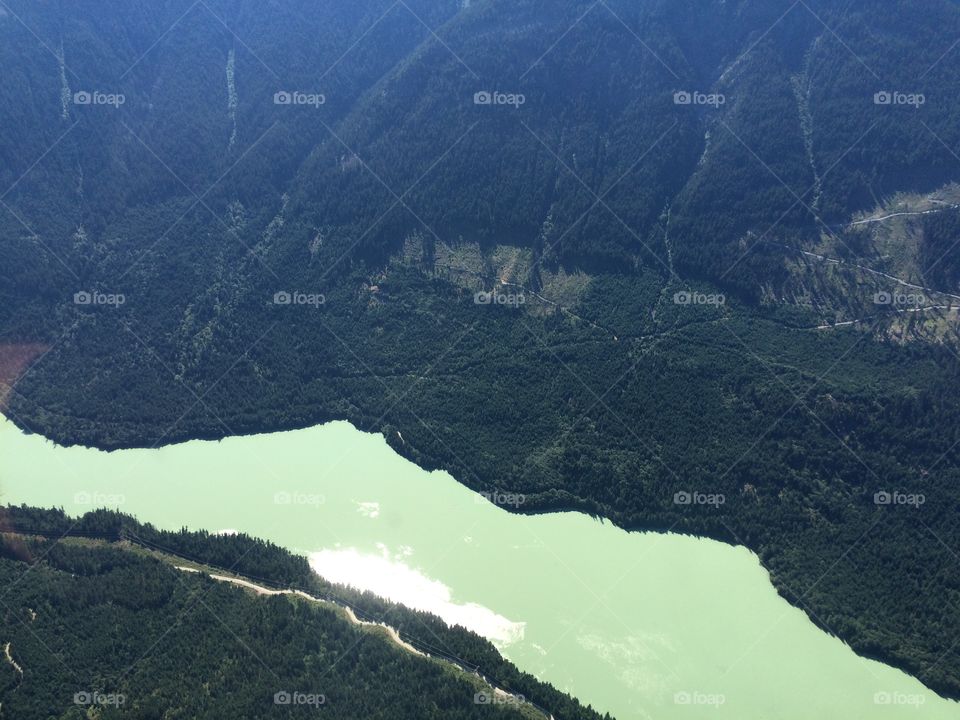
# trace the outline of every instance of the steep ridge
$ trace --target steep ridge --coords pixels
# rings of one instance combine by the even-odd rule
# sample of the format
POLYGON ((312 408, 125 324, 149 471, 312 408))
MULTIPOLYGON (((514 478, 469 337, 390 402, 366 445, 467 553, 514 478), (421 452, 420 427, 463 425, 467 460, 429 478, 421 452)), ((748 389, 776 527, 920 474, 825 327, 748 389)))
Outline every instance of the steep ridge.
POLYGON ((241 535, 226 537, 193 532, 164 533, 115 513, 97 512, 73 520, 58 512, 23 507, 3 509, 0 539, 0 572, 9 580, 6 607, 9 635, 26 660, 16 682, 0 684, 3 708, 19 718, 45 712, 68 717, 92 704, 98 713, 148 717, 158 710, 215 717, 291 715, 302 718, 319 710, 337 717, 354 717, 357 711, 401 717, 513 717, 600 718, 599 714, 516 669, 479 636, 430 616, 328 583, 312 573, 305 560, 272 545, 241 535), (265 597, 256 598, 229 585, 237 585, 265 597), (251 568, 267 576, 247 580, 251 568))
POLYGON ((890 289, 876 271, 948 294, 956 293, 956 212, 922 216, 923 231, 877 239, 873 225, 850 227, 898 193, 926 198, 956 179, 958 79, 951 66, 960 13, 954 2, 786 1, 430 2, 260 5, 245 1, 39 5, 19 0, 0 19, 5 77, 0 83, 0 245, 8 270, 0 278, 0 336, 7 347, 49 349, 18 369, 3 408, 18 425, 63 442, 114 448, 305 426, 338 418, 386 435, 399 452, 428 468, 443 467, 472 487, 525 493, 529 512, 573 508, 603 515, 626 527, 693 532, 757 550, 783 594, 860 652, 900 665, 939 691, 956 696, 960 654, 942 639, 957 636, 957 477, 956 314, 943 312, 932 329, 904 328, 898 308, 875 306, 873 295, 890 289), (675 496, 696 489, 731 499, 718 510, 676 504, 675 496), (892 249, 916 264, 910 275, 876 261, 892 249), (894 492, 927 498, 921 509, 876 502, 894 492), (75 93, 102 93, 84 105, 75 93), (796 79, 804 78, 799 112, 796 79))

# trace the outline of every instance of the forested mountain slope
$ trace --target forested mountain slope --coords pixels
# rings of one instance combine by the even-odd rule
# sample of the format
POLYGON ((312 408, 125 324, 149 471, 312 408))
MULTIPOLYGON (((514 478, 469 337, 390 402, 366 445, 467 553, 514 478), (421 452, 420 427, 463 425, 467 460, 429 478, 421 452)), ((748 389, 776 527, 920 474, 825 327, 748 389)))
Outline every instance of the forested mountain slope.
POLYGON ((245 536, 221 537, 189 532, 163 533, 116 513, 97 512, 74 520, 54 511, 10 507, 0 513, 0 573, 5 587, 0 662, 0 717, 25 718, 201 717, 205 718, 330 716, 348 718, 460 718, 597 719, 602 716, 512 666, 485 640, 459 627, 448 627, 440 619, 324 582, 310 571, 306 559, 245 536), (175 569, 185 563, 203 569, 209 564, 241 577, 251 574, 270 587, 296 587, 337 602, 317 603, 291 595, 259 596, 208 577, 175 569), (372 622, 388 622, 423 649, 420 654, 398 647, 386 633, 354 624, 338 606, 347 605, 372 622))
POLYGON ((471 487, 524 493, 527 512, 578 507, 625 526, 701 533, 757 550, 781 593, 858 650, 903 667, 940 692, 960 696, 960 593, 956 318, 960 107, 959 7, 946 0, 661 1, 415 0, 342 3, 164 2, 44 3, 11 0, 0 17, 0 243, 6 271, 0 279, 0 377, 6 385, 5 412, 21 426, 64 442, 114 448, 291 428, 339 418, 385 434, 397 451, 427 467, 445 467, 471 487), (722 506, 677 502, 695 492, 725 496, 722 506))

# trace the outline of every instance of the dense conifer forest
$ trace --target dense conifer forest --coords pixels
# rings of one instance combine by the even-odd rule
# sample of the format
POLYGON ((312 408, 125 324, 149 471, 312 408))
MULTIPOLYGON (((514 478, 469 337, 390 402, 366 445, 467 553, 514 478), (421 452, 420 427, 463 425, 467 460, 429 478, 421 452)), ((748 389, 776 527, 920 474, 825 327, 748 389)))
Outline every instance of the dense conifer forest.
MULTIPOLYGON (((947 0, 642 0, 472 0, 370 0, 330 3, 230 0, 69 4, 8 0, 0 17, 0 404, 15 424, 60 442, 112 449, 289 429, 340 419, 384 435, 396 451, 427 468, 444 468, 473 489, 524 493, 523 513, 577 508, 630 528, 695 533, 746 546, 758 553, 780 593, 859 652, 901 667, 940 693, 960 698, 960 405, 955 307, 960 289, 960 158, 960 6, 947 0), (724 496, 723 505, 681 501, 699 494, 724 496)), ((35 577, 61 589, 68 580, 53 565, 35 577)), ((254 613, 252 601, 220 588, 219 596, 254 613)), ((169 571, 155 567, 159 594, 169 571)))
POLYGON ((0 512, 0 576, 4 589, 2 642, 12 658, 0 663, 0 718, 85 718, 92 709, 98 718, 202 717, 207 718, 327 716, 345 718, 545 718, 544 709, 558 719, 593 720, 602 717, 566 695, 514 668, 484 639, 436 618, 325 582, 312 573, 305 559, 251 537, 162 532, 120 514, 102 511, 71 519, 58 512, 19 507, 0 512), (266 597, 173 567, 182 561, 235 574, 271 588, 297 588, 332 601, 324 606, 286 596, 266 597), (353 625, 336 608, 347 604, 362 618, 389 624, 433 659, 418 656, 393 644, 387 637, 353 625), (493 702, 494 693, 481 676, 513 697, 493 702))

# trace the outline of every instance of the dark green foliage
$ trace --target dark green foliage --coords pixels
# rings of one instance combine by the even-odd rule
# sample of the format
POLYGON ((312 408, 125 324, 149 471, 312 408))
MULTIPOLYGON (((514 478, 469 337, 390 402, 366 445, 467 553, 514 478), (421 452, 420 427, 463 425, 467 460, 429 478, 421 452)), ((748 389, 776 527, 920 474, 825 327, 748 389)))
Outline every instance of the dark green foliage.
MULTIPOLYGON (((1 556, 34 564, 39 568, 45 563, 63 571, 90 578, 110 573, 126 573, 130 584, 145 591, 114 601, 132 610, 169 612, 169 601, 177 586, 155 582, 148 576, 133 578, 144 566, 143 558, 130 552, 97 552, 59 544, 66 537, 122 542, 124 547, 134 546, 241 576, 265 587, 282 590, 297 589, 353 609, 365 621, 386 623, 397 629, 403 639, 427 654, 455 664, 469 672, 478 671, 496 685, 550 711, 559 720, 599 718, 591 709, 508 663, 488 641, 461 627, 451 627, 437 617, 386 601, 376 596, 326 582, 311 570, 305 557, 295 555, 268 542, 242 535, 221 536, 184 529, 178 532, 162 531, 117 512, 98 510, 73 519, 61 511, 12 506, 0 511, 0 531, 17 534, 3 536, 1 556), (26 543, 20 536, 37 536, 26 543), (36 537, 46 538, 36 545, 36 537)), ((72 606, 83 605, 83 598, 71 593, 58 596, 59 601, 72 606)))
MULTIPOLYGON (((433 655, 468 659, 496 684, 547 707, 556 718, 600 718, 591 710, 511 666, 484 640, 460 628, 450 628, 436 618, 327 584, 311 573, 305 559, 249 537, 222 538, 200 533, 162 533, 115 513, 99 512, 74 520, 58 512, 11 507, 2 515, 6 528, 47 534, 47 539, 0 535, 0 576, 3 586, 4 643, 10 642, 14 659, 24 670, 23 678, 5 671, 0 677, 0 703, 9 716, 81 718, 86 708, 74 705, 74 693, 123 694, 123 717, 308 717, 317 707, 275 706, 274 694, 283 691, 325 695, 322 713, 335 717, 438 718, 522 717, 521 713, 506 705, 492 707, 474 704, 477 688, 442 663, 418 658, 351 625, 330 608, 282 597, 260 597, 200 576, 185 573, 123 545, 77 544, 76 538, 112 539, 119 530, 145 548, 145 536, 168 544, 163 549, 188 557, 220 560, 233 572, 263 571, 257 582, 281 588, 294 586, 350 604, 362 617, 388 621, 406 638, 428 637, 423 646, 433 655)), ((115 708, 108 706, 103 717, 115 717, 115 708)))
MULTIPOLYGON (((63 442, 118 448, 299 427, 339 418, 385 435, 398 452, 428 468, 443 467, 472 487, 525 493, 528 512, 573 508, 609 517, 624 526, 696 533, 746 545, 760 554, 779 591, 858 650, 906 668, 939 692, 960 696, 958 565, 947 549, 957 547, 959 404, 953 346, 890 347, 857 332, 812 332, 816 320, 796 306, 765 306, 786 278, 787 247, 814 247, 821 234, 895 191, 927 191, 956 178, 960 85, 950 50, 960 29, 960 9, 953 1, 622 0, 493 0, 418 2, 292 3, 215 2, 44 4, 10 1, 33 30, 0 16, 0 190, 21 179, 0 205, 0 339, 13 343, 40 341, 53 349, 17 383, 4 408, 19 425, 63 442), (440 244, 462 239, 485 249, 506 243, 532 249, 531 288, 544 270, 587 270, 594 276, 575 310, 587 322, 475 305, 470 291, 426 274, 440 244), (71 88, 117 89, 129 97, 121 110, 70 107, 62 119, 56 52, 63 46, 71 88), (677 306, 671 297, 694 286, 728 294, 723 308, 677 306), (274 106, 273 93, 294 88, 328 95, 320 109, 274 106), (127 295, 120 309, 74 306, 73 292, 96 289, 127 295), (675 506, 674 493, 695 490, 726 495, 721 509, 675 506), (325 293, 320 309, 273 306, 280 290, 325 293), (392 263, 413 233, 429 236, 420 268, 392 263), (474 92, 523 92, 521 108, 475 106, 474 92), (724 93, 720 108, 674 105, 677 90, 724 93), (921 509, 874 505, 875 492, 924 493, 921 509), (874 105, 875 92, 925 93, 922 108, 874 105), (236 61, 236 143, 228 104, 226 68, 232 50, 236 61), (182 30, 163 35, 183 13, 182 30)), ((931 218, 920 255, 936 287, 956 290, 955 216, 931 218)), ((272 555, 254 551, 250 571, 269 571, 272 555)))
POLYGON ((957 248, 960 241, 960 212, 955 210, 930 216, 924 220, 924 237, 926 241, 921 261, 926 273, 926 281, 933 285, 954 293, 960 291, 960 253, 957 248))

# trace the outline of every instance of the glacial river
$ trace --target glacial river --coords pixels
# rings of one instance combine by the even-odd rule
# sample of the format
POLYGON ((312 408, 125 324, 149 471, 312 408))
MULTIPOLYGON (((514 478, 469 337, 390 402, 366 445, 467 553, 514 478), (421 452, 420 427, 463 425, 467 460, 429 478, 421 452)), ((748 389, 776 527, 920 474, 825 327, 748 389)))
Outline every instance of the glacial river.
POLYGON ((628 533, 575 512, 532 517, 511 514, 439 472, 428 473, 396 455, 379 436, 364 434, 343 422, 305 430, 110 454, 83 448, 61 448, 39 436, 25 435, 0 417, 0 503, 63 507, 70 515, 109 505, 161 527, 249 533, 309 556, 314 568, 330 580, 353 584, 464 625, 488 637, 518 666, 621 720, 701 718, 740 720, 958 719, 960 704, 942 699, 907 674, 859 657, 840 641, 824 633, 777 595, 755 554, 717 542, 676 535, 628 533))

